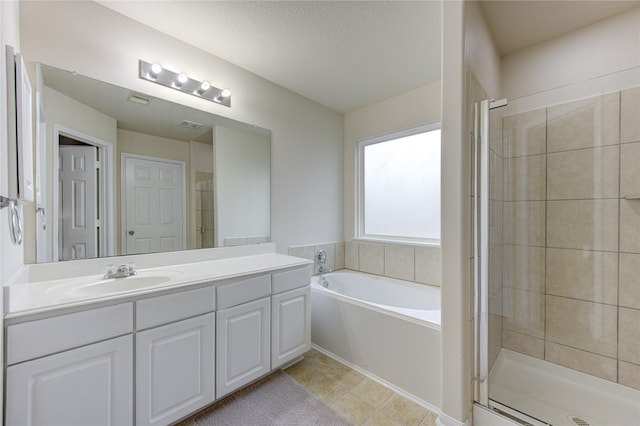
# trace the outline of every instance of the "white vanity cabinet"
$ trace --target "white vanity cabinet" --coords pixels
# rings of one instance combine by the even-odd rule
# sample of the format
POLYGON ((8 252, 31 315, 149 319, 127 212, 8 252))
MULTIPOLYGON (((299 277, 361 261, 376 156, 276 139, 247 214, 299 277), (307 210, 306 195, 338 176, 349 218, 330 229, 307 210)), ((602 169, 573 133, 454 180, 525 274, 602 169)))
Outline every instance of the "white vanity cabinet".
POLYGON ((215 292, 213 286, 145 299, 136 302, 136 329, 147 329, 136 333, 136 425, 164 425, 172 423, 213 402, 215 398, 214 392, 215 322, 215 292))
POLYGON ((270 360, 271 298, 270 300, 271 288, 270 274, 246 279, 231 280, 218 286, 218 310, 216 314, 216 394, 219 398, 266 374, 271 370, 270 360))
POLYGON ((133 381, 132 343, 133 313, 132 302, 118 305, 11 325, 7 327, 7 361, 9 365, 6 371, 6 425, 131 425, 133 421, 133 381))
POLYGON ((310 323, 310 267, 302 267, 272 274, 272 343, 271 368, 275 369, 300 356, 309 350, 311 346, 310 323))

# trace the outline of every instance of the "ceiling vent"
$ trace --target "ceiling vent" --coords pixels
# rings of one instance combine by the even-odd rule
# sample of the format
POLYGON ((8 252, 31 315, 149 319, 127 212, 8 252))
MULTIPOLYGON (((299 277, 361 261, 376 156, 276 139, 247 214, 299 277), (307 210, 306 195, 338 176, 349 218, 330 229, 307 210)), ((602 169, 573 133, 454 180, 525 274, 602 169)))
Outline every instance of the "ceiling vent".
POLYGON ((139 93, 131 92, 127 98, 128 101, 138 104, 142 105, 146 105, 150 103, 151 99, 151 98, 139 93))
POLYGON ((180 124, 180 126, 192 129, 199 129, 203 124, 187 120, 183 120, 180 124))

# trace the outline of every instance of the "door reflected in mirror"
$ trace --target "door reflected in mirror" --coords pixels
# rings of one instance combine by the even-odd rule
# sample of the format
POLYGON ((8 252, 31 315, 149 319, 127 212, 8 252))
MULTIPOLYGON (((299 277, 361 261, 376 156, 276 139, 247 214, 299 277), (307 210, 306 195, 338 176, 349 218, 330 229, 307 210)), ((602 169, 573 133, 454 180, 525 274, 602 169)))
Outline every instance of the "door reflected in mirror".
POLYGON ((36 262, 85 259, 98 257, 263 243, 270 241, 270 131, 136 92, 42 64, 37 64, 36 182, 42 182, 36 208, 36 229, 30 232, 36 239, 36 262))

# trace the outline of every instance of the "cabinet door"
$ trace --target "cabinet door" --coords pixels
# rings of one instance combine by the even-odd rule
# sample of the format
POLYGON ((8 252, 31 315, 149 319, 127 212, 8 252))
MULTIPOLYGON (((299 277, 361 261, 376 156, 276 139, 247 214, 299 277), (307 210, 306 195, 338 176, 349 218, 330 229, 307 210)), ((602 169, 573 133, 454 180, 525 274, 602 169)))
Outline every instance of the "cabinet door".
POLYGON ((272 370, 303 354, 310 349, 310 286, 278 294, 272 296, 272 370))
POLYGON ((217 312, 216 333, 217 344, 216 365, 216 394, 219 398, 260 377, 270 371, 270 297, 222 310, 217 312))
POLYGON ((131 425, 133 421, 133 353, 132 336, 128 335, 19 364, 7 368, 6 409, 6 425, 131 425))
POLYGON ((205 406, 214 401, 214 347, 215 313, 204 315, 148 330, 137 334, 136 339, 136 425, 169 424, 205 406))

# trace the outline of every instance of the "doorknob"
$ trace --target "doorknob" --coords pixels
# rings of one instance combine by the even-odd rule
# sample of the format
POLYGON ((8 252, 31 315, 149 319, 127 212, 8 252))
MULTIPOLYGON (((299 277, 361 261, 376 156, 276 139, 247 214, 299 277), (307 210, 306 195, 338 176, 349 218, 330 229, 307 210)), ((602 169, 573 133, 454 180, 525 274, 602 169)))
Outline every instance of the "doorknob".
POLYGON ((133 230, 129 230, 128 233, 130 236, 134 235, 135 231, 133 230))

